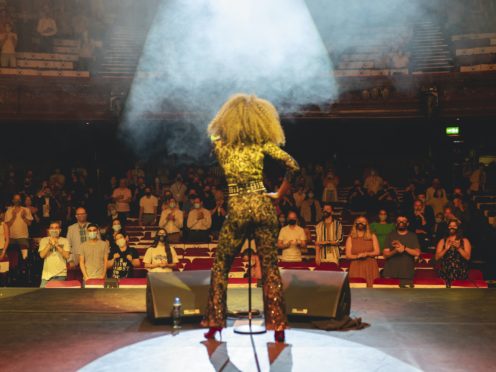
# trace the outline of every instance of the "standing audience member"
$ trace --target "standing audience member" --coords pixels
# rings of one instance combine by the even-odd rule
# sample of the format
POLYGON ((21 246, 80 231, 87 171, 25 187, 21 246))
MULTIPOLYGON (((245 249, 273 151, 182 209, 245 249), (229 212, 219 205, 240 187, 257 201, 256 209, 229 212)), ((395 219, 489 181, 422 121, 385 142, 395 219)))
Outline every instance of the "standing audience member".
POLYGON ((187 190, 187 186, 184 184, 182 176, 178 174, 174 183, 170 186, 170 190, 174 198, 179 204, 181 206, 185 201, 185 197, 187 190))
POLYGON ((132 198, 132 194, 131 190, 127 187, 126 178, 121 178, 118 188, 114 189, 112 196, 118 216, 122 226, 126 226, 127 220, 130 210, 130 205, 132 198))
POLYGON ((119 232, 115 236, 115 242, 116 246, 110 248, 110 252, 108 256, 107 267, 108 269, 112 269, 112 277, 118 279, 130 277, 129 276, 132 271, 133 267, 139 267, 140 265, 139 253, 133 248, 129 246, 125 235, 119 232))
POLYGON ((315 224, 319 222, 322 218, 322 211, 321 206, 319 201, 315 199, 315 195, 313 191, 309 191, 307 195, 307 199, 302 202, 300 213, 306 224, 315 224))
POLYGON ((306 248, 306 235, 304 229, 297 224, 298 220, 297 214, 293 211, 288 213, 287 218, 288 225, 283 227, 280 231, 277 244, 278 248, 282 249, 282 254, 281 261, 286 262, 302 262, 302 254, 301 250, 306 248))
POLYGON ((2 211, 0 211, 0 261, 4 260, 5 258, 10 241, 10 237, 8 224, 5 221, 5 213, 2 211))
POLYGON ((426 202, 430 201, 433 198, 436 191, 439 191, 440 193, 441 198, 447 198, 447 194, 445 189, 442 187, 441 182, 439 178, 434 178, 432 182, 432 184, 426 191, 426 202))
POLYGON ((323 220, 317 224, 316 229, 316 243, 315 241, 316 255, 315 259, 317 265, 324 263, 332 263, 339 264, 339 247, 343 240, 342 226, 340 222, 332 217, 332 213, 333 209, 331 204, 325 203, 323 209, 323 220))
POLYGON ((88 240, 80 245, 80 268, 83 276, 83 280, 86 281, 90 279, 105 279, 109 252, 109 247, 108 243, 99 239, 98 233, 99 227, 95 224, 89 224, 87 228, 88 236, 88 240))
POLYGON ((61 230, 60 222, 50 222, 48 229, 48 236, 41 239, 39 243, 39 250, 40 257, 44 260, 43 265, 42 278, 40 287, 45 287, 48 282, 53 280, 58 281, 62 281, 66 280, 67 274, 67 260, 69 260, 71 248, 68 239, 60 236, 61 230))
POLYGON ((396 278, 400 280, 400 287, 408 286, 413 287, 413 281, 415 269, 415 258, 421 254, 419 242, 415 233, 408 230, 409 221, 407 217, 401 215, 396 218, 396 230, 390 234, 386 240, 383 254, 386 260, 383 272, 383 277, 388 278, 396 278))
POLYGON ((148 226, 154 225, 157 217, 158 199, 153 195, 150 187, 145 187, 144 191, 145 195, 140 198, 139 204, 140 208, 139 213, 139 225, 143 225, 148 226))
POLYGON ((299 186, 296 192, 293 193, 293 199, 295 203, 295 207, 299 210, 300 210, 302 204, 306 197, 304 186, 299 186))
POLYGON ((365 189, 361 185, 360 180, 356 179, 354 182, 353 186, 350 190, 347 199, 349 207, 352 211, 364 211, 366 208, 366 193, 365 189))
POLYGON ((455 280, 465 280, 468 278, 469 266, 468 264, 471 256, 471 245, 468 239, 464 237, 460 228, 460 224, 456 219, 448 222, 448 235, 437 244, 435 258, 440 264, 440 268, 439 272, 440 276, 446 283, 446 287, 451 287, 452 282, 455 280))
POLYGON ((395 224, 388 222, 388 212, 384 209, 380 209, 378 216, 378 222, 373 222, 370 226, 371 231, 375 234, 379 243, 380 250, 381 254, 384 249, 386 240, 389 234, 395 230, 395 224))
POLYGON ((18 39, 17 35, 12 29, 12 24, 8 23, 5 26, 5 32, 0 35, 0 52, 1 50, 0 64, 2 68, 10 67, 11 68, 17 68, 16 50, 18 39))
POLYGON ((169 242, 174 243, 181 241, 182 236, 182 232, 184 220, 184 213, 179 208, 178 204, 174 198, 170 198, 167 202, 167 205, 164 204, 163 208, 158 225, 161 228, 165 229, 169 242))
POLYGON ((69 226, 67 233, 67 238, 71 247, 72 252, 70 257, 69 262, 71 266, 78 266, 80 261, 79 259, 80 253, 80 246, 88 240, 88 232, 87 230, 89 223, 87 219, 87 211, 83 208, 77 208, 75 216, 77 222, 69 226))
POLYGON ((432 228, 431 233, 431 241, 434 242, 439 242, 439 240, 443 238, 447 235, 448 231, 448 225, 445 219, 444 218, 444 213, 438 213, 435 217, 435 222, 432 228))
POLYGON ((439 189, 434 192, 433 196, 426 204, 432 208, 434 215, 436 215, 443 212, 444 208, 448 203, 448 198, 447 200, 445 193, 444 195, 442 191, 443 190, 439 189))
POLYGON ((375 170, 371 170, 369 174, 365 179, 364 186, 369 196, 375 196, 379 191, 382 187, 383 183, 383 179, 379 176, 375 170))
POLYGON ((380 252, 379 247, 379 243, 377 237, 371 232, 370 227, 366 218, 362 216, 355 219, 350 235, 346 241, 346 257, 351 260, 349 271, 349 278, 364 278, 367 282, 367 287, 372 287, 374 279, 379 278, 379 270, 376 259, 380 252))
POLYGON ((226 217, 227 213, 226 209, 224 205, 224 199, 222 198, 217 198, 215 201, 215 207, 211 210, 212 226, 211 230, 216 239, 217 238, 218 238, 219 233, 222 226, 226 217))
POLYGON ((49 53, 53 52, 53 41, 54 37, 57 33, 57 26, 55 20, 47 14, 48 13, 44 10, 41 12, 37 27, 37 31, 40 38, 40 52, 49 53))
POLYGON ((169 245, 166 232, 162 227, 158 231, 152 246, 148 248, 143 259, 144 266, 151 272, 170 272, 177 267, 177 263, 179 262, 175 249, 169 245))
POLYGON ((28 255, 28 250, 30 245, 29 240, 29 231, 28 229, 32 222, 33 218, 29 209, 22 206, 20 194, 14 194, 12 201, 13 205, 7 209, 5 216, 5 220, 9 228, 10 234, 10 244, 16 245, 21 250, 22 258, 25 261, 28 255))
POLYGON ((486 178, 485 167, 483 163, 480 163, 478 168, 473 171, 470 176, 469 180, 470 182, 469 191, 471 195, 475 195, 484 190, 485 188, 486 178))
POLYGON ((189 212, 187 220, 188 234, 188 242, 210 242, 209 233, 212 224, 211 215, 209 211, 202 207, 202 202, 199 197, 195 197, 193 201, 193 209, 189 212))
POLYGON ((421 246, 424 251, 428 248, 430 244, 430 240, 429 238, 432 227, 434 220, 434 215, 431 207, 425 205, 424 201, 417 199, 413 205, 413 209, 412 213, 409 218, 410 225, 410 230, 416 234, 421 246))

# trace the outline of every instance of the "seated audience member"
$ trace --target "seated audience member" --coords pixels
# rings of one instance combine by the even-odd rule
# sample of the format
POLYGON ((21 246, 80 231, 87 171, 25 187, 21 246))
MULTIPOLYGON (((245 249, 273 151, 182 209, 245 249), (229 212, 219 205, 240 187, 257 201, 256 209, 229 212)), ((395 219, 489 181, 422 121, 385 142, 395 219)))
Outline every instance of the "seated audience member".
POLYGON ((170 186, 170 193, 171 191, 173 197, 176 201, 178 203, 181 205, 186 201, 186 197, 187 187, 184 182, 182 176, 179 174, 177 174, 175 182, 170 186))
POLYGON ((210 212, 204 208, 203 208, 201 199, 197 196, 193 201, 193 209, 189 212, 187 220, 188 234, 188 242, 209 242, 210 240, 209 235, 212 221, 210 212))
POLYGON ((471 256, 471 245, 468 239, 464 237, 460 228, 460 224, 456 219, 448 222, 448 233, 446 237, 440 240, 437 245, 435 258, 440 264, 439 274, 442 279, 445 280, 447 287, 451 287, 451 283, 455 280, 465 280, 468 278, 469 266, 468 264, 471 256))
MULTIPOLYGON (((259 258, 256 252, 257 251, 250 248, 246 248, 248 249, 242 250, 241 254, 242 260, 248 264, 249 257, 248 257, 250 249, 252 254, 251 259, 251 277, 255 279, 258 281, 262 279, 261 267, 259 258)), ((244 278, 248 278, 248 272, 246 272, 245 271, 244 278)))
POLYGON ((224 205, 224 199, 222 198, 217 198, 215 201, 215 206, 211 211, 212 226, 211 230, 216 239, 217 238, 218 238, 219 233, 226 217, 227 213, 226 208, 224 205))
POLYGON ((293 194, 293 199, 295 203, 295 207, 299 210, 300 210, 302 204, 306 197, 305 189, 304 186, 298 186, 297 190, 293 194))
POLYGON ((0 261, 4 260, 6 256, 8 246, 9 246, 10 235, 9 234, 9 228, 6 222, 5 221, 5 214, 1 209, 0 212, 0 261))
POLYGON ((378 222, 373 222, 370 226, 371 231, 376 236, 379 243, 380 250, 381 254, 384 249, 386 239, 389 234, 395 230, 395 224, 388 222, 388 213, 385 209, 381 209, 378 214, 378 222))
POLYGON ((462 222, 453 212, 453 208, 449 207, 445 207, 444 210, 444 220, 446 221, 457 220, 461 225, 462 223, 462 222))
POLYGON ((315 195, 313 191, 309 191, 307 195, 307 199, 303 201, 301 206, 300 213, 306 224, 315 224, 320 221, 322 217, 321 206, 318 200, 315 199, 315 195))
POLYGON ((143 259, 144 266, 151 272, 171 272, 177 265, 179 261, 175 249, 169 245, 165 229, 161 228, 157 232, 155 239, 150 248, 148 248, 143 259))
POLYGON ((325 202, 336 202, 338 198, 337 195, 337 190, 334 178, 331 175, 324 180, 324 188, 322 194, 322 201, 325 202))
POLYGON ((145 195, 140 198, 139 203, 139 224, 142 225, 149 226, 154 225, 157 217, 158 199, 153 195, 150 187, 144 187, 144 193, 145 195))
POLYGON ((37 31, 40 38, 40 44, 39 48, 40 52, 51 53, 53 48, 53 39, 58 32, 56 23, 54 19, 47 14, 46 10, 42 10, 40 16, 37 26, 37 31))
POLYGON ((366 209, 366 191, 361 185, 360 180, 355 180, 353 186, 350 190, 347 199, 349 207, 352 211, 362 211, 366 209))
POLYGON ((438 189, 442 198, 447 198, 447 194, 445 189, 442 187, 441 182, 439 178, 434 178, 432 182, 432 184, 426 191, 426 202, 430 201, 434 196, 434 194, 438 189))
POLYGON ((167 204, 164 203, 158 226, 166 231, 169 243, 176 243, 180 241, 182 237, 182 231, 184 220, 184 213, 179 208, 179 206, 175 199, 171 197, 167 202, 167 204))
POLYGON ((304 229, 298 225, 298 216, 294 211, 288 213, 287 219, 288 225, 282 228, 279 233, 278 242, 277 246, 282 250, 282 254, 281 261, 286 262, 302 262, 302 257, 301 250, 306 247, 306 235, 304 229))
POLYGON ((382 187, 383 183, 383 179, 379 176, 375 170, 371 170, 369 174, 365 179, 364 183, 364 187, 369 196, 375 196, 379 191, 382 187))
POLYGON ((452 201, 453 205, 452 209, 453 213, 458 220, 463 224, 467 224, 469 223, 471 218, 471 214, 469 209, 467 205, 461 198, 457 197, 455 197, 452 201))
POLYGON ((315 259, 317 265, 324 263, 339 263, 339 247, 343 240, 342 226, 340 222, 332 217, 332 212, 333 210, 332 205, 327 203, 323 208, 323 220, 316 225, 316 243, 315 241, 316 255, 315 259))
POLYGON ((448 203, 448 198, 447 200, 445 193, 444 195, 441 189, 437 189, 434 193, 432 198, 431 199, 427 201, 426 205, 431 206, 435 215, 443 212, 444 208, 448 203))
POLYGON ((413 287, 413 281, 415 269, 415 258, 419 256, 421 252, 419 243, 416 234, 408 230, 408 217, 399 215, 396 220, 396 231, 394 231, 387 237, 383 254, 386 259, 384 269, 382 275, 386 278, 395 278, 400 279, 400 285, 403 287, 407 285, 413 287))
POLYGON ((60 237, 61 227, 59 222, 50 222, 48 230, 48 237, 45 237, 40 240, 38 249, 40 256, 43 260, 43 269, 40 287, 45 287, 48 282, 53 280, 58 281, 62 281, 66 280, 67 274, 67 260, 69 260, 71 248, 68 239, 60 237))
POLYGON ((413 203, 413 209, 412 213, 409 217, 410 226, 410 230, 416 234, 422 249, 422 250, 426 250, 430 244, 430 240, 429 238, 434 219, 434 215, 431 207, 425 205, 425 203, 418 199, 413 203))
POLYGON ((286 224, 286 217, 284 213, 279 213, 278 216, 278 220, 279 230, 285 226, 286 224))
POLYGON ((66 237, 69 241, 72 250, 71 255, 69 262, 71 266, 78 266, 80 261, 79 259, 80 253, 80 248, 82 244, 88 240, 88 233, 87 228, 89 224, 87 220, 87 211, 83 208, 77 208, 75 215, 77 222, 69 226, 67 231, 67 235, 66 237))
POLYGON ((139 255, 135 248, 129 247, 126 237, 123 233, 119 232, 115 234, 115 241, 116 247, 111 247, 107 263, 107 268, 112 270, 112 277, 118 279, 129 277, 133 267, 140 267, 140 262, 139 255))
POLYGON ((411 182, 405 189, 403 195, 403 199, 401 203, 401 211, 403 211, 403 213, 408 213, 415 200, 417 199, 416 187, 415 183, 411 182))
POLYGON ((372 287, 374 279, 379 278, 379 269, 375 257, 379 256, 379 244, 377 238, 374 233, 371 232, 367 219, 362 216, 355 219, 350 235, 346 241, 346 257, 351 261, 348 273, 350 278, 364 278, 367 282, 367 287, 372 287))
POLYGON ((30 246, 29 237, 29 231, 28 229, 32 222, 33 218, 29 209, 22 206, 21 198, 21 194, 14 194, 12 201, 13 205, 7 209, 5 216, 5 223, 8 225, 10 233, 10 245, 16 245, 20 249, 23 261, 27 259, 29 246, 30 246))
POLYGON ((398 198, 395 189, 390 185, 388 181, 384 180, 383 183, 382 188, 378 191, 377 195, 377 199, 379 207, 388 211, 393 211, 397 209, 398 198))
POLYGON ((106 273, 109 250, 108 242, 104 241, 99 238, 99 227, 95 224, 89 224, 87 227, 87 232, 88 240, 81 244, 80 249, 80 255, 79 262, 84 281, 91 279, 105 279, 106 273))

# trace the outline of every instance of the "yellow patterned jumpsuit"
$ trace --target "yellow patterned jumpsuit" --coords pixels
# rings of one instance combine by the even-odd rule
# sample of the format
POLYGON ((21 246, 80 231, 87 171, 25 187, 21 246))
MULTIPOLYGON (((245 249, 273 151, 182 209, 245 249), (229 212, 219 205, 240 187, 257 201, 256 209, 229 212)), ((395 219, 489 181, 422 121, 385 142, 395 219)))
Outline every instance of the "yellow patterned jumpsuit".
POLYGON ((228 214, 220 232, 217 250, 211 273, 211 283, 207 308, 202 325, 206 327, 225 327, 227 306, 226 297, 228 275, 234 258, 240 251, 242 245, 247 236, 248 231, 252 230, 257 249, 257 253, 261 262, 266 328, 278 331, 286 328, 287 320, 284 308, 281 279, 277 263, 278 259, 276 244, 278 232, 278 220, 271 198, 265 194, 262 182, 263 176, 263 162, 266 155, 284 164, 286 168, 286 179, 291 178, 299 169, 297 162, 277 145, 271 142, 263 144, 235 145, 225 145, 217 139, 214 143, 214 151, 224 172, 229 186, 238 187, 239 192, 230 194, 228 202, 228 214), (262 185, 261 189, 255 185, 262 185))

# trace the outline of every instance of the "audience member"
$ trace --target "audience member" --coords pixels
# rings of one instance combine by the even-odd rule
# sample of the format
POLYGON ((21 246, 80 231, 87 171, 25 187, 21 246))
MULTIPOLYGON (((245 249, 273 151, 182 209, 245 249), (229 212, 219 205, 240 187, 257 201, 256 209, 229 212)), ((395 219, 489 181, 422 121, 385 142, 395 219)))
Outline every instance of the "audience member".
POLYGON ((139 211, 139 224, 147 226, 154 225, 157 217, 158 199, 153 195, 150 187, 145 187, 144 191, 145 195, 140 198, 139 203, 140 210, 139 211))
POLYGON ((435 215, 436 215, 443 212, 444 208, 448 203, 448 200, 446 196, 442 191, 441 189, 437 189, 434 193, 432 198, 425 203, 432 208, 435 215))
POLYGON ((218 198, 215 202, 215 207, 211 210, 211 214, 212 224, 211 230, 215 238, 218 238, 219 233, 226 217, 227 215, 227 211, 225 206, 224 205, 224 199, 222 198, 218 198))
POLYGON ((8 224, 5 221, 5 214, 1 209, 0 212, 0 261, 4 260, 6 256, 7 250, 10 243, 10 236, 8 224))
POLYGON ((17 68, 16 50, 18 41, 18 37, 16 33, 12 29, 12 24, 8 23, 5 26, 5 32, 0 34, 0 64, 2 68, 10 67, 11 68, 17 68))
MULTIPOLYGON (((247 248, 247 249, 242 250, 241 255, 243 262, 245 262, 249 265, 251 266, 251 278, 255 279, 259 282, 262 278, 262 274, 260 262, 259 258, 255 250, 251 248, 247 248), (251 252, 251 263, 248 263, 250 250, 251 252)), ((248 279, 248 272, 245 272, 244 277, 248 279)))
POLYGON ((445 237, 448 231, 448 226, 447 222, 444 217, 444 213, 440 213, 436 214, 435 219, 435 221, 431 231, 431 242, 438 242, 441 238, 445 237))
POLYGON ((109 247, 108 243, 99 239, 99 227, 95 224, 89 224, 87 227, 87 232, 88 240, 81 244, 79 262, 84 281, 91 279, 105 279, 109 252, 109 247))
POLYGON ((322 211, 321 206, 319 201, 315 199, 315 195, 313 191, 309 191, 307 195, 307 199, 302 202, 300 213, 306 224, 315 224, 322 219, 322 211))
POLYGON ((380 254, 379 244, 376 235, 371 232, 368 221, 365 217, 361 216, 354 220, 351 232, 346 241, 346 257, 351 260, 350 266, 348 272, 350 278, 364 278, 367 282, 367 287, 372 287, 374 279, 379 278, 379 269, 375 258, 380 254))
POLYGON ((379 207, 388 211, 389 212, 397 210, 398 199, 396 191, 393 187, 392 188, 387 180, 383 180, 382 188, 378 191, 377 195, 377 199, 379 207))
POLYGON ((119 232, 114 235, 116 246, 110 248, 110 252, 108 256, 107 267, 108 269, 112 269, 112 277, 118 279, 129 277, 133 267, 140 267, 140 261, 138 252, 133 248, 128 246, 127 237, 123 233, 119 232))
POLYGON ((37 208, 40 212, 41 216, 39 221, 42 231, 47 228, 50 222, 55 219, 59 216, 60 203, 53 197, 52 192, 49 185, 38 193, 36 202, 37 208))
POLYGON ((115 204, 115 210, 117 211, 119 220, 120 220, 122 226, 126 226, 127 222, 127 218, 129 214, 130 210, 130 205, 132 198, 132 194, 131 190, 127 186, 127 182, 124 178, 120 180, 119 187, 114 190, 112 194, 112 197, 115 204))
POLYGON ((477 169, 474 170, 470 175, 469 181, 470 181, 469 191, 471 195, 476 195, 480 192, 484 190, 486 181, 486 178, 485 167, 483 163, 480 163, 477 169))
POLYGON ((396 220, 396 230, 390 234, 386 240, 383 254, 386 259, 384 269, 382 275, 386 278, 395 278, 400 279, 400 286, 404 287, 407 285, 413 288, 413 280, 415 269, 415 258, 421 254, 419 242, 415 233, 408 230, 409 221, 407 217, 399 215, 396 220))
POLYGON ((79 261, 81 245, 88 240, 88 233, 87 229, 90 223, 87 220, 87 211, 83 208, 77 208, 75 216, 77 222, 69 226, 67 232, 67 238, 69 242, 72 252, 69 261, 70 265, 79 266, 80 259, 79 261))
POLYGON ((434 221, 434 215, 431 207, 427 206, 420 200, 416 200, 413 205, 413 210, 409 217, 408 217, 410 229, 412 231, 416 234, 419 241, 422 249, 425 250, 429 247, 430 243, 429 235, 434 221))
POLYGON ((210 213, 207 209, 203 208, 201 199, 199 197, 195 197, 193 201, 193 209, 189 212, 187 220, 188 234, 188 242, 210 242, 209 234, 212 222, 210 213))
POLYGON ((440 193, 440 197, 443 198, 447 198, 447 194, 445 189, 442 186, 439 178, 434 178, 432 182, 432 184, 426 191, 426 202, 428 202, 434 197, 434 193, 438 190, 440 193))
POLYGON ((25 261, 28 255, 28 250, 30 245, 29 240, 29 234, 28 227, 32 224, 33 218, 29 209, 21 205, 21 194, 14 194, 12 201, 12 206, 7 209, 5 216, 5 220, 9 228, 10 234, 10 245, 16 245, 21 251, 22 259, 25 261))
POLYGON ((170 272, 177 267, 177 263, 179 262, 175 249, 169 245, 166 231, 163 229, 159 229, 152 246, 148 248, 143 259, 143 262, 148 271, 153 272, 170 272))
POLYGON ((381 254, 384 249, 386 240, 389 234, 395 230, 395 224, 388 222, 388 213, 386 209, 381 209, 378 214, 378 221, 371 223, 370 228, 372 232, 376 236, 379 243, 380 250, 381 254))
POLYGON ((55 20, 47 14, 46 10, 41 10, 40 17, 38 21, 37 29, 38 35, 40 38, 39 51, 42 52, 49 53, 53 52, 53 41, 54 37, 57 33, 57 26, 55 20))
POLYGON ((185 198, 187 190, 187 186, 184 183, 182 176, 178 174, 174 183, 170 186, 170 190, 174 199, 178 202, 181 207, 183 202, 185 202, 185 198))
POLYGON ((69 240, 60 236, 61 230, 60 222, 50 222, 48 230, 48 236, 41 239, 39 243, 39 249, 38 249, 40 256, 43 260, 43 267, 40 287, 45 287, 48 282, 53 280, 58 281, 64 281, 67 277, 67 260, 69 259, 71 250, 69 240))
POLYGON ((364 187, 366 190, 369 196, 375 196, 379 191, 382 187, 383 183, 383 179, 379 176, 375 170, 371 170, 369 174, 366 178, 364 183, 364 187))
POLYGON ((341 223, 332 217, 333 208, 331 204, 325 203, 323 209, 323 220, 316 225, 316 240, 315 244, 316 252, 316 264, 326 263, 330 262, 338 264, 339 262, 339 247, 343 240, 342 226, 341 223))
POLYGON ((455 280, 466 280, 468 276, 469 267, 468 263, 471 256, 471 245, 468 239, 464 237, 457 220, 453 220, 448 222, 448 234, 445 238, 441 239, 437 245, 435 259, 439 262, 440 266, 439 273, 442 279, 444 279, 447 287, 451 287, 452 282, 455 280))
POLYGON ((169 243, 176 243, 180 241, 182 237, 182 232, 184 220, 184 213, 179 208, 178 204, 174 198, 170 198, 164 203, 159 221, 158 226, 166 231, 169 243))
POLYGON ((298 217, 295 211, 288 212, 287 219, 288 225, 282 228, 279 233, 278 242, 277 246, 282 250, 282 254, 281 261, 286 262, 302 262, 302 254, 301 250, 306 248, 306 235, 304 229, 298 225, 298 217))
POLYGON ((360 180, 355 180, 353 186, 350 190, 347 199, 349 206, 350 210, 355 211, 364 211, 366 208, 365 204, 366 202, 366 191, 361 185, 360 180))
POLYGON ((293 193, 293 199, 295 203, 295 207, 299 210, 301 209, 302 204, 306 197, 305 189, 304 186, 298 186, 297 191, 293 193))

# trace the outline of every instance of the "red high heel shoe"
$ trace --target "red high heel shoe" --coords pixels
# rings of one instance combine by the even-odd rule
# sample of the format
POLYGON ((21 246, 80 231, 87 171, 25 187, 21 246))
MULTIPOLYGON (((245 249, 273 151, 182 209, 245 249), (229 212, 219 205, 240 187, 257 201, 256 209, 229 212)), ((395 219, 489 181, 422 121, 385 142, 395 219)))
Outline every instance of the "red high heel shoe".
POLYGON ((274 338, 276 342, 281 342, 279 343, 285 342, 285 331, 283 330, 279 331, 275 331, 274 334, 274 338))
POLYGON ((215 335, 218 331, 220 336, 221 336, 222 328, 216 327, 210 327, 208 332, 204 333, 204 337, 207 339, 215 339, 215 335))

